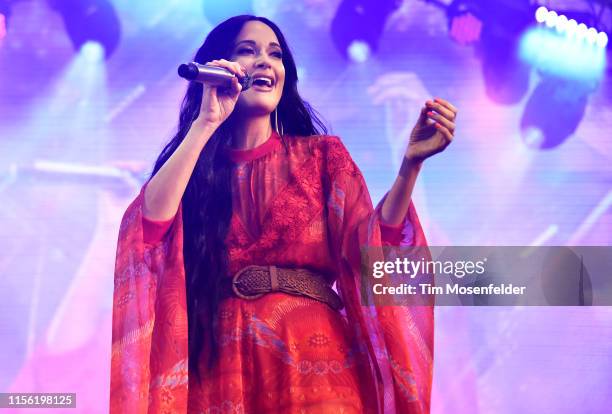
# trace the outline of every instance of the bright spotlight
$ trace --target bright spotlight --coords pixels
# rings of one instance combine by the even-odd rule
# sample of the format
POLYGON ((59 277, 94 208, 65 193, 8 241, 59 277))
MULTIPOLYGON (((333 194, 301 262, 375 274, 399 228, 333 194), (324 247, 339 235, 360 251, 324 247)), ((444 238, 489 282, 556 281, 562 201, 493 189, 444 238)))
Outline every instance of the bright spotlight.
POLYGON ((583 23, 579 23, 576 30, 576 35, 577 39, 581 40, 582 39, 585 37, 588 29, 586 25, 583 23))
POLYGON ((347 49, 347 53, 350 59, 356 62, 361 63, 367 61, 370 56, 370 48, 366 42, 356 40, 351 43, 347 49))
MULTIPOLYGON (((537 8, 535 14, 535 18, 538 23, 543 23, 549 28, 555 28, 559 34, 564 34, 568 38, 573 38, 578 42, 585 41, 591 45, 596 45, 600 47, 605 48, 607 44, 607 34, 599 32, 596 27, 590 27, 583 23, 579 23, 573 18, 569 19, 566 15, 550 10, 543 6, 537 8)), ((589 14, 568 11, 569 15, 580 16, 584 19, 590 19, 589 14)))
POLYGON ((566 29, 568 24, 568 20, 566 16, 562 15, 560 15, 557 20, 556 25, 556 29, 560 32, 564 32, 566 29))
POLYGON ((604 49, 590 45, 585 42, 579 41, 560 34, 555 31, 538 28, 527 31, 522 38, 520 50, 521 59, 540 71, 564 78, 577 79, 601 79, 605 70, 606 64, 604 49))
POLYGON ((606 33, 604 32, 599 32, 597 38, 597 43, 599 47, 604 48, 607 46, 608 41, 608 37, 606 33))
POLYGON ((535 15, 536 21, 539 23, 544 23, 548 14, 548 10, 546 7, 542 6, 541 6, 536 10, 535 15))
POLYGON ((596 29, 592 27, 587 30, 586 37, 587 41, 591 44, 595 44, 597 41, 598 33, 596 29))
POLYGON ((577 30, 577 28, 578 24, 576 20, 572 19, 570 19, 567 24, 566 31, 567 35, 571 37, 572 36, 574 36, 577 30))
POLYGON ((524 142, 529 148, 536 149, 540 149, 543 145, 545 139, 543 131, 539 128, 534 126, 527 126, 521 130, 521 135, 524 142))
POLYGON ((103 45, 96 41, 87 41, 81 46, 80 53, 85 59, 86 61, 91 62, 98 62, 103 60, 105 55, 105 51, 103 45))
POLYGON ((547 27, 551 28, 554 27, 557 21, 558 15, 555 11, 549 11, 546 17, 545 23, 547 27))

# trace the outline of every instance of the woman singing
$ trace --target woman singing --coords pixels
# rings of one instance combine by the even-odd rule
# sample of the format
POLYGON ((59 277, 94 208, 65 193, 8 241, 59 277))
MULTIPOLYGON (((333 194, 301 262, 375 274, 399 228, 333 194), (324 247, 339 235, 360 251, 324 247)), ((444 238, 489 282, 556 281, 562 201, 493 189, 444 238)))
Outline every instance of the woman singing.
POLYGON ((431 307, 367 307, 360 303, 360 246, 427 244, 410 198, 422 161, 446 148, 453 138, 456 109, 442 98, 426 102, 410 139, 401 169, 390 191, 374 209, 362 174, 338 137, 326 135, 325 127, 298 93, 296 65, 279 27, 265 18, 238 15, 213 28, 193 60, 225 68, 237 76, 227 89, 191 82, 182 105, 178 132, 159 155, 151 177, 124 215, 119 237, 115 278, 111 380, 111 413, 429 413, 433 356, 433 311, 431 307), (254 85, 243 92, 237 78, 249 74, 254 85))

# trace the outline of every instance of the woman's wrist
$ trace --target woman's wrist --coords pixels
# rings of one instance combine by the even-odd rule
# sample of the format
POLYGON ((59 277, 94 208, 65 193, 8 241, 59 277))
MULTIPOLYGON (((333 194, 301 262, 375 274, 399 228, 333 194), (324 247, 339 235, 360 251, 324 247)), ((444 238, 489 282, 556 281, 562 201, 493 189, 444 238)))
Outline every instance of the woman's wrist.
POLYGON ((190 131, 200 142, 200 140, 206 143, 210 137, 214 134, 214 132, 218 129, 219 125, 203 120, 195 119, 191 127, 190 131))
POLYGON ((423 159, 417 159, 410 157, 406 155, 404 158, 398 175, 404 178, 408 178, 411 176, 416 176, 420 171, 423 165, 423 159))

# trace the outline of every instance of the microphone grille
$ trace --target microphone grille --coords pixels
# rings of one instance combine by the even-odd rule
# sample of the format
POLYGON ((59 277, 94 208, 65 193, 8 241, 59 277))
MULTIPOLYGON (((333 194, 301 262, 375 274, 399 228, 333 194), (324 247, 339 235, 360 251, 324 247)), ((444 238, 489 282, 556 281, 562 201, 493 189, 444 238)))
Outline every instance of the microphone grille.
POLYGON ((179 76, 189 80, 193 80, 197 78, 198 74, 198 70, 196 66, 192 64, 181 64, 178 68, 178 72, 179 76))
POLYGON ((252 86, 253 80, 251 76, 247 75, 240 79, 240 82, 242 86, 242 91, 244 91, 248 89, 252 86))

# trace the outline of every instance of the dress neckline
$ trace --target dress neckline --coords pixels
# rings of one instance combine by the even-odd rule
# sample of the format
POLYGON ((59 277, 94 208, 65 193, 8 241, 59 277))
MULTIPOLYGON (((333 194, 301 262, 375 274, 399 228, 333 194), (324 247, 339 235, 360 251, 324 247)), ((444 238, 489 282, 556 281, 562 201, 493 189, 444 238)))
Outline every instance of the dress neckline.
POLYGON ((234 162, 247 162, 261 157, 279 148, 282 144, 280 136, 273 130, 269 138, 263 143, 251 149, 235 149, 231 147, 226 147, 225 151, 229 159, 234 162))

